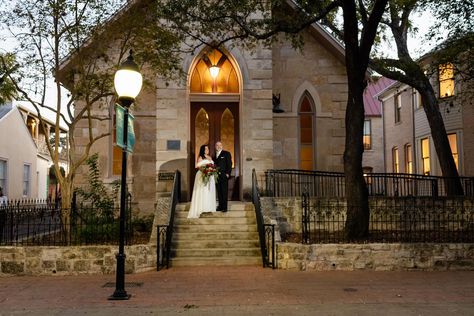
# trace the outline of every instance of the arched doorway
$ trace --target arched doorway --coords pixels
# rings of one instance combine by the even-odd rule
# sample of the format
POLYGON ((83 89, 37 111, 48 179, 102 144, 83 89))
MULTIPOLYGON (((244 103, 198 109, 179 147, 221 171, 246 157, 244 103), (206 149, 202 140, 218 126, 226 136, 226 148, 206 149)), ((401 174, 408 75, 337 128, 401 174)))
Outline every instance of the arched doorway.
POLYGON ((215 50, 206 50, 199 56, 191 73, 189 85, 190 89, 190 125, 191 134, 190 177, 190 192, 192 192, 196 170, 194 166, 201 144, 208 144, 213 156, 215 152, 215 143, 220 140, 223 144, 225 149, 231 153, 233 162, 233 168, 229 182, 229 199, 238 200, 240 195, 240 151, 239 114, 240 92, 239 74, 228 54, 215 50), (212 68, 214 67, 218 67, 218 72, 212 68), (218 73, 212 74, 213 70, 218 73))

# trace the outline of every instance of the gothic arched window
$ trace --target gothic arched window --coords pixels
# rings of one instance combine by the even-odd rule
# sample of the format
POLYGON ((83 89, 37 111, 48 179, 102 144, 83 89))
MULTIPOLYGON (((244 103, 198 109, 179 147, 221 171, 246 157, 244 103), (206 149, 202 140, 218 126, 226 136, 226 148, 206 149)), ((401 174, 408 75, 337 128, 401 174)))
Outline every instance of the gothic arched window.
POLYGON ((314 159, 315 155, 314 148, 314 108, 312 100, 310 96, 306 92, 302 98, 300 103, 299 110, 299 157, 300 169, 305 170, 314 170, 314 159))

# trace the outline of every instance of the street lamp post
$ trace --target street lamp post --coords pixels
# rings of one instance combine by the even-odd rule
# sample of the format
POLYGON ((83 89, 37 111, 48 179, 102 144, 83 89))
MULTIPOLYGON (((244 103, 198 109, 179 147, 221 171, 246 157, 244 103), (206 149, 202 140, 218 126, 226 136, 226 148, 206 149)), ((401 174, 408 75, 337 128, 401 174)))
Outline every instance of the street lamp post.
POLYGON ((114 292, 109 298, 109 300, 128 300, 132 296, 125 291, 125 260, 126 256, 124 252, 125 230, 126 208, 126 188, 127 166, 128 120, 129 108, 141 90, 142 82, 142 76, 139 71, 138 65, 133 61, 132 52, 130 50, 130 55, 120 66, 114 77, 114 86, 118 96, 119 103, 124 107, 123 138, 122 161, 121 187, 120 206, 120 222, 119 251, 116 257, 117 264, 116 271, 116 288, 114 292))

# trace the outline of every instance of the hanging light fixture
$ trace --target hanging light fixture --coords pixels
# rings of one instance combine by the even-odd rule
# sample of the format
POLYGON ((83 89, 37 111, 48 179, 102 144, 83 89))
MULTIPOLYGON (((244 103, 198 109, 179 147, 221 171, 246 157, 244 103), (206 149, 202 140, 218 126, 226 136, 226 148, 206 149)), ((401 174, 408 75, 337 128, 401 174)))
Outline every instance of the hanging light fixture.
POLYGON ((209 68, 209 69, 211 77, 215 80, 218 76, 220 69, 221 68, 216 65, 214 65, 209 68))

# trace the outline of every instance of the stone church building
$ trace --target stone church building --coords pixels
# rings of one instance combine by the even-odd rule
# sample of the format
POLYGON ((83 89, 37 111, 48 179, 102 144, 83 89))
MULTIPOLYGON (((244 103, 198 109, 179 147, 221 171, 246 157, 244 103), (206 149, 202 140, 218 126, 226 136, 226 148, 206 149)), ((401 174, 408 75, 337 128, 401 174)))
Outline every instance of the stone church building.
MULTIPOLYGON (((171 185, 170 175, 177 169, 181 171, 181 183, 183 199, 190 199, 195 172, 194 163, 201 144, 209 144, 212 151, 216 141, 221 140, 225 149, 231 152, 233 160, 233 169, 230 183, 232 199, 247 199, 251 189, 252 169, 256 170, 260 180, 267 169, 298 169, 328 171, 342 171, 345 134, 345 111, 348 89, 344 61, 344 49, 333 37, 316 23, 303 32, 305 45, 302 51, 295 50, 288 41, 274 42, 271 47, 258 47, 251 51, 236 47, 219 51, 205 48, 194 55, 183 56, 182 68, 188 76, 183 83, 167 82, 151 69, 146 69, 155 79, 154 86, 142 90, 131 112, 135 118, 136 145, 128 163, 128 175, 129 189, 140 212, 152 213, 161 197, 169 196, 171 185), (221 68, 216 78, 211 77, 210 66, 218 64, 221 68)), ((91 153, 98 152, 105 182, 112 182, 120 178, 121 166, 121 153, 112 135, 99 141, 91 148, 91 153)), ((77 144, 81 144, 81 138, 87 137, 87 128, 77 128, 74 135, 77 144)), ((113 121, 97 123, 96 130, 113 130, 113 121)), ((113 104, 110 104, 110 113, 113 118, 113 104)), ((78 176, 78 185, 84 177, 78 176)))

